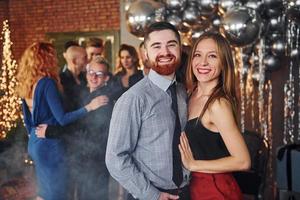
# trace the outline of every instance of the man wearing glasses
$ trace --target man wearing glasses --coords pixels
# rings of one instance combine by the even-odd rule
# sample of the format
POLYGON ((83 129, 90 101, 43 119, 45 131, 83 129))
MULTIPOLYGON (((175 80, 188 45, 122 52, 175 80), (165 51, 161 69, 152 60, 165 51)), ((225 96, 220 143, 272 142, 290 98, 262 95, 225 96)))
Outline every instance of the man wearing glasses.
POLYGON ((105 154, 109 127, 113 106, 113 104, 109 97, 111 96, 111 91, 107 85, 107 81, 109 80, 108 71, 109 65, 105 59, 101 57, 97 57, 88 64, 86 70, 87 86, 87 90, 82 103, 86 104, 94 98, 98 96, 103 96, 103 102, 107 104, 102 106, 98 109, 89 113, 81 122, 84 132, 78 139, 83 143, 79 146, 78 151, 82 152, 81 156, 79 159, 81 163, 80 178, 81 184, 79 181, 78 199, 82 200, 91 199, 95 199, 108 200, 108 191, 109 173, 105 164, 105 154))

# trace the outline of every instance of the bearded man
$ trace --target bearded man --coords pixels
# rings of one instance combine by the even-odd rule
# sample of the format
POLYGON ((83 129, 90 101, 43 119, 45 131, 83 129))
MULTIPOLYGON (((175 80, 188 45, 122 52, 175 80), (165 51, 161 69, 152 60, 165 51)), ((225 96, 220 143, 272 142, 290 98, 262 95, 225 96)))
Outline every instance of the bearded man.
POLYGON ((144 40, 145 44, 145 54, 151 65, 151 69, 148 76, 146 76, 121 96, 115 105, 111 120, 106 155, 106 164, 110 174, 131 194, 127 199, 154 200, 163 200, 172 199, 189 200, 189 191, 188 186, 189 172, 184 169, 181 164, 181 160, 178 148, 180 132, 184 129, 187 119, 187 96, 183 85, 176 83, 175 72, 180 63, 181 47, 180 35, 174 26, 166 22, 158 22, 151 25, 145 32, 144 40))

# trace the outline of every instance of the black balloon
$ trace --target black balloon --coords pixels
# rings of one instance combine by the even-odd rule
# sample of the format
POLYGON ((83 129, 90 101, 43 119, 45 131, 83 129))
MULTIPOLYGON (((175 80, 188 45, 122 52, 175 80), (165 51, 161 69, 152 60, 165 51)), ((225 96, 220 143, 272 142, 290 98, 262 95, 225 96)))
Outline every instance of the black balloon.
POLYGON ((265 69, 268 71, 274 71, 279 69, 281 65, 280 60, 277 56, 272 55, 268 55, 264 57, 263 62, 265 66, 265 69))
POLYGON ((181 29, 182 25, 182 20, 181 16, 180 16, 176 13, 169 13, 167 17, 166 16, 166 20, 177 28, 178 30, 181 29))
POLYGON ((200 13, 198 9, 198 8, 193 5, 188 5, 186 9, 184 10, 182 15, 183 21, 184 22, 189 26, 191 26, 196 25, 198 21, 200 18, 200 13))
POLYGON ((212 16, 216 11, 217 9, 217 4, 215 4, 215 0, 198 0, 198 4, 201 16, 208 17, 212 16))
POLYGON ((282 7, 277 7, 279 8, 272 8, 274 9, 269 8, 268 7, 265 11, 266 14, 269 18, 281 16, 282 15, 282 11, 283 11, 282 7))
POLYGON ((271 32, 271 33, 267 35, 267 39, 269 39, 271 41, 275 41, 281 39, 283 37, 281 33, 277 32, 271 32))
POLYGON ((283 4, 282 0, 263 0, 263 4, 269 8, 273 9, 275 8, 282 7, 283 5, 283 4))
POLYGON ((285 44, 284 40, 280 39, 275 41, 274 41, 271 47, 272 52, 274 55, 281 56, 285 54, 285 44))
POLYGON ((274 17, 270 19, 268 25, 268 31, 271 32, 282 32, 284 29, 284 19, 281 17, 274 17))
POLYGON ((282 0, 263 0, 263 5, 265 9, 265 13, 264 12, 263 16, 266 15, 267 18, 277 17, 282 15, 283 8, 283 4, 282 0))
POLYGON ((288 18, 294 21, 299 25, 300 25, 300 0, 290 0, 288 4, 287 13, 288 18))
POLYGON ((214 14, 216 15, 213 15, 210 19, 212 27, 216 29, 220 29, 219 28, 221 24, 221 18, 218 14, 214 14))

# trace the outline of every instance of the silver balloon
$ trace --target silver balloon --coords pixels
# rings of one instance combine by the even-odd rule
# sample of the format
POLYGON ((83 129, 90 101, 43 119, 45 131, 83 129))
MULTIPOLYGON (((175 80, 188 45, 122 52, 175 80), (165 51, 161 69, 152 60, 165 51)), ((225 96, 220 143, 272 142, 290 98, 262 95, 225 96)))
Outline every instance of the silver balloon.
POLYGON ((272 55, 268 55, 263 58, 263 62, 267 71, 274 71, 280 68, 281 65, 280 60, 277 56, 272 55))
POLYGON ((194 44, 199 37, 205 32, 205 28, 200 26, 196 28, 191 31, 191 35, 192 43, 194 44))
POLYGON ((265 11, 266 15, 270 18, 278 17, 282 15, 282 13, 283 7, 279 7, 275 8, 271 8, 273 9, 269 8, 265 9, 265 11))
POLYGON ((271 34, 268 34, 268 39, 271 41, 275 41, 282 38, 283 37, 281 33, 277 32, 271 32, 271 34))
POLYGON ((156 21, 163 21, 164 19, 165 11, 165 7, 163 3, 152 1, 154 0, 138 0, 140 1, 133 2, 126 13, 126 20, 128 31, 134 35, 138 37, 143 37, 144 35, 144 29, 152 23, 156 21))
POLYGON ((277 56, 281 56, 285 54, 285 44, 284 40, 280 39, 275 41, 274 41, 271 47, 271 50, 273 54, 277 56))
POLYGON ((260 31, 261 24, 261 20, 259 16, 256 11, 250 8, 242 7, 243 6, 239 7, 235 7, 231 10, 226 13, 221 22, 221 30, 232 45, 241 47, 252 43, 258 38, 260 31))
POLYGON ((219 29, 219 28, 221 24, 221 16, 217 14, 214 15, 214 16, 210 18, 211 24, 211 26, 215 29, 219 29))
POLYGON ((200 12, 200 15, 205 17, 209 17, 213 15, 216 11, 217 9, 217 3, 216 5, 215 0, 198 0, 198 4, 200 12))
POLYGON ((170 13, 166 18, 167 21, 173 25, 179 30, 181 29, 182 25, 182 18, 180 16, 179 17, 177 13, 170 13))
POLYGON ((240 5, 240 3, 235 1, 236 0, 219 0, 219 8, 222 14, 223 12, 223 15, 226 11, 230 10, 235 6, 240 5))
POLYGON ((268 25, 268 31, 271 32, 282 32, 284 29, 284 19, 280 17, 273 17, 275 18, 270 18, 268 25))
POLYGON ((251 8, 255 10, 259 13, 261 13, 263 9, 263 5, 262 1, 258 0, 248 0, 245 5, 246 7, 251 8))
POLYGON ((288 18, 294 21, 299 25, 300 25, 300 0, 290 0, 288 4, 287 13, 288 18))
POLYGON ((184 10, 182 16, 184 24, 185 22, 188 26, 192 26, 196 24, 197 24, 197 23, 200 18, 200 13, 198 9, 196 9, 198 8, 192 5, 188 5, 188 7, 184 10))
POLYGON ((182 11, 185 9, 187 2, 187 0, 166 0, 162 1, 166 4, 167 9, 173 10, 182 11))

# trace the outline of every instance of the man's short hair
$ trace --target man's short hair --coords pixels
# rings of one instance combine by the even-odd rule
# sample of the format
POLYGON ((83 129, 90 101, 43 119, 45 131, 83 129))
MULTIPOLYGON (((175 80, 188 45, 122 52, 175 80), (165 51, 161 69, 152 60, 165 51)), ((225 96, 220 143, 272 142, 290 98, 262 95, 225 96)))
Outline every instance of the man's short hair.
POLYGON ((109 72, 110 66, 109 62, 103 57, 99 55, 95 57, 92 62, 99 64, 102 64, 106 66, 107 72, 109 72))
POLYGON ((149 27, 145 29, 144 38, 144 42, 146 43, 149 38, 150 33, 154 32, 155 31, 167 30, 171 30, 175 35, 179 42, 179 44, 181 44, 180 35, 178 31, 175 26, 174 26, 171 24, 167 22, 154 22, 156 23, 152 23, 149 27))
POLYGON ((103 40, 101 38, 97 38, 93 37, 95 38, 90 38, 86 41, 86 45, 84 46, 88 47, 92 47, 101 48, 103 47, 103 40))
POLYGON ((79 43, 73 40, 71 40, 67 41, 64 45, 64 51, 65 53, 68 49, 69 48, 73 46, 80 46, 79 43))

